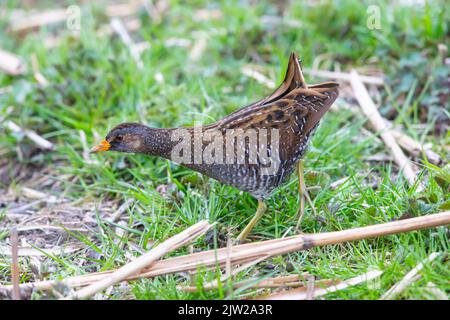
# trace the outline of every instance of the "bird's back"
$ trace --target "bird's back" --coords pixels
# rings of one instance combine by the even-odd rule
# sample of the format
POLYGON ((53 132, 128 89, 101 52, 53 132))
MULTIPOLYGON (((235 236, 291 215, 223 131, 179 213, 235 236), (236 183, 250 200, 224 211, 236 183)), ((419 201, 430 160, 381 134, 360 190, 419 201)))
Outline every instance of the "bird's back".
MULTIPOLYGON (((291 55, 285 80, 271 95, 251 105, 244 107, 213 124, 201 128, 203 136, 209 132, 209 136, 213 137, 219 132, 221 136, 222 150, 218 152, 219 148, 217 144, 211 156, 217 160, 218 154, 223 161, 213 161, 185 165, 219 181, 247 192, 259 199, 267 198, 274 189, 281 185, 293 171, 298 160, 304 155, 309 138, 323 116, 338 96, 338 83, 330 82, 309 86, 305 84, 301 69, 296 54, 291 55)), ((212 151, 211 143, 204 143, 201 152, 212 151)))

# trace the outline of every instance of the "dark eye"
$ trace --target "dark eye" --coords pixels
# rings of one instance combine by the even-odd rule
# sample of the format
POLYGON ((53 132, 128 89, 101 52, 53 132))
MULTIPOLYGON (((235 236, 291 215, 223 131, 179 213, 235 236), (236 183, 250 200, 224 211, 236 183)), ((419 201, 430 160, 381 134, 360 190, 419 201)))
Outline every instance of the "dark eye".
POLYGON ((119 135, 115 137, 114 140, 114 141, 118 143, 122 142, 123 138, 123 136, 121 135, 119 135))

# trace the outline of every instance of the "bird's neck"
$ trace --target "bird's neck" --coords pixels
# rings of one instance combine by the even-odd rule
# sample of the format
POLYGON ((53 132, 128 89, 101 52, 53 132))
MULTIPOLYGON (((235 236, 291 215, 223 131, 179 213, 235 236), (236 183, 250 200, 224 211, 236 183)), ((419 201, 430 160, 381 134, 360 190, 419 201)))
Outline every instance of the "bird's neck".
POLYGON ((156 128, 146 127, 143 133, 143 144, 137 151, 141 153, 153 156, 159 156, 164 158, 169 159, 173 148, 177 142, 173 141, 172 134, 174 129, 156 128))
POLYGON ((147 127, 143 135, 143 145, 138 152, 153 156, 159 156, 170 160, 177 163, 186 165, 192 163, 196 163, 200 161, 204 146, 203 135, 205 128, 201 126, 197 127, 165 128, 153 128, 147 127))

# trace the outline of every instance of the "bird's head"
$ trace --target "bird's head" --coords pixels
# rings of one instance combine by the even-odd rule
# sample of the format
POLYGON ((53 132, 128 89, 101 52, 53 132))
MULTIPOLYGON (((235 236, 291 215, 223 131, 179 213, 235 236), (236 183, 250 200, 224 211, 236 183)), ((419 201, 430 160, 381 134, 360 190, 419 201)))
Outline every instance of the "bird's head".
POLYGON ((122 123, 114 128, 106 135, 105 139, 91 149, 91 153, 106 151, 116 151, 130 153, 138 153, 143 152, 145 147, 145 143, 146 131, 147 127, 141 124, 135 123, 122 123))

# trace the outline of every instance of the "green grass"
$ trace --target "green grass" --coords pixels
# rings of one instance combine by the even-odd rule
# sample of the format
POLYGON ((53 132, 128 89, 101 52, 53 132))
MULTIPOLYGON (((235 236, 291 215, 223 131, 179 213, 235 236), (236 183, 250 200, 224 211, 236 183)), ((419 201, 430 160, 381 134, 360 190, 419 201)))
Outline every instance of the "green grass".
MULTIPOLYGON (((338 63, 342 70, 359 69, 363 73, 374 68, 386 74, 386 86, 381 89, 380 111, 416 139, 433 144, 433 150, 448 160, 450 139, 448 128, 449 67, 442 64, 437 45, 449 43, 450 12, 444 1, 435 1, 424 6, 400 6, 381 1, 381 31, 366 28, 367 4, 346 0, 309 5, 301 1, 293 1, 284 8, 262 3, 250 7, 242 1, 212 2, 198 1, 191 7, 180 1, 170 1, 170 9, 158 23, 150 21, 144 9, 137 12, 143 26, 132 35, 135 41, 148 41, 152 46, 141 54, 145 69, 140 70, 119 38, 97 35, 95 31, 108 20, 101 5, 83 5, 80 39, 70 38, 63 23, 22 37, 6 31, 7 17, 0 18, 0 42, 3 49, 18 53, 31 67, 31 55, 35 53, 42 73, 51 85, 41 89, 31 72, 17 78, 0 73, 0 88, 12 85, 12 92, 0 95, 0 117, 35 131, 55 144, 54 152, 41 152, 25 137, 13 134, 0 124, 0 148, 3 168, 10 168, 10 178, 0 184, 0 192, 16 192, 38 177, 46 175, 59 185, 40 190, 81 203, 138 200, 127 212, 127 237, 120 239, 115 232, 117 225, 106 222, 97 213, 92 232, 85 235, 70 231, 68 240, 84 242, 90 248, 73 254, 45 258, 42 263, 52 271, 46 277, 53 279, 119 267, 138 254, 128 243, 145 250, 203 219, 217 222, 211 242, 202 237, 194 243, 195 250, 214 249, 230 231, 236 236, 256 210, 256 201, 250 196, 165 160, 138 155, 106 154, 92 156, 98 163, 85 163, 79 131, 85 131, 88 144, 92 145, 118 123, 136 121, 157 127, 189 126, 197 121, 210 122, 268 94, 270 89, 241 73, 240 68, 250 62, 266 67, 268 76, 278 83, 283 79, 289 51, 298 51, 305 67, 311 67, 315 57, 321 55, 324 70, 338 63), (189 59, 189 48, 165 46, 168 38, 184 38, 195 44, 199 31, 208 34, 206 51, 197 62, 189 59), (277 15, 283 9, 286 19, 298 21, 302 26, 266 25, 260 17, 277 15), (197 10, 206 8, 221 11, 221 19, 195 20, 197 10), (63 36, 62 44, 52 49, 45 49, 42 40, 53 32, 63 36), (155 189, 162 184, 170 185, 167 198, 162 197, 155 189), (18 166, 27 175, 21 178, 11 172, 18 166), (165 78, 162 84, 154 76, 160 73, 165 78)), ((386 147, 375 138, 362 132, 366 119, 347 110, 327 114, 313 138, 305 159, 306 181, 319 216, 315 218, 309 205, 302 224, 303 232, 326 232, 386 222, 406 214, 417 216, 442 211, 450 199, 448 182, 438 168, 421 161, 421 177, 427 188, 421 193, 411 188, 393 163, 367 161, 367 157, 377 153, 387 153, 386 147), (349 176, 348 181, 335 189, 330 188, 331 182, 349 176)), ((377 299, 430 253, 449 251, 448 228, 439 228, 313 249, 267 260, 238 274, 232 281, 308 272, 318 278, 348 279, 372 269, 381 269, 383 273, 377 286, 364 284, 326 295, 325 299, 377 299)), ((184 275, 169 275, 130 283, 130 291, 116 289, 110 298, 161 299, 227 299, 262 293, 250 290, 230 290, 224 282, 220 290, 186 293, 176 288, 192 281, 201 289, 203 283, 218 278, 217 271, 200 270, 194 280, 184 275)), ((289 183, 278 189, 267 203, 269 209, 252 234, 253 239, 266 240, 294 234, 298 204, 297 180, 293 176, 289 183)), ((449 261, 441 258, 421 271, 422 277, 397 297, 403 299, 434 299, 424 288, 429 281, 449 295, 449 261)), ((0 208, 0 242, 6 243, 13 221, 7 220, 7 208, 0 208)), ((0 255, 0 284, 10 282, 9 257, 0 255)), ((24 281, 33 279, 29 258, 20 260, 24 281)), ((5 8, 20 8, 19 2, 9 0, 5 8)), ((187 247, 169 255, 173 256, 190 253, 187 247)), ((337 104, 354 103, 350 98, 341 97, 337 104)), ((49 8, 52 4, 41 1, 40 9, 49 8)), ((306 78, 310 83, 322 80, 306 78)))

